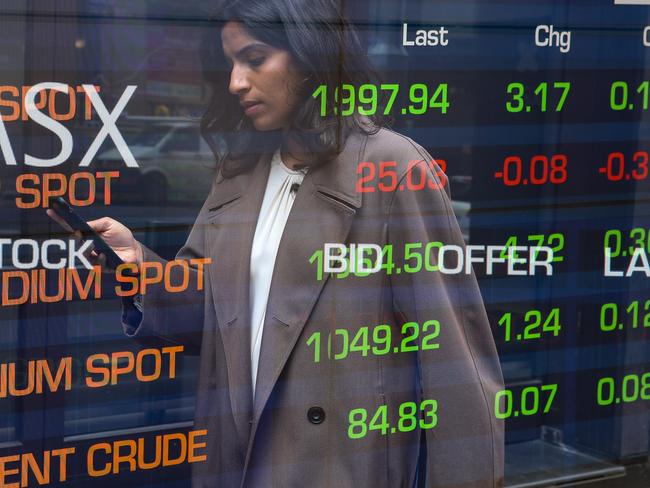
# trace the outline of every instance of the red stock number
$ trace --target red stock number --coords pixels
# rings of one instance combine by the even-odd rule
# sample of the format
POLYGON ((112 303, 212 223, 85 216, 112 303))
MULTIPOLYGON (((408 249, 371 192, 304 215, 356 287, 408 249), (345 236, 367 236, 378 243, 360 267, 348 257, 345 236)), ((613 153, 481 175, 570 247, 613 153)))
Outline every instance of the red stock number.
POLYGON ((506 157, 499 171, 494 173, 494 177, 502 180, 506 186, 532 185, 555 184, 564 184, 567 180, 567 169, 568 161, 566 155, 556 154, 550 157, 543 155, 534 155, 527 161, 518 156, 512 156, 506 157))
POLYGON ((626 157, 622 152, 613 152, 608 155, 606 166, 603 166, 598 169, 599 172, 605 174, 609 181, 643 180, 647 178, 649 174, 649 154, 645 151, 636 151, 631 158, 626 157))
POLYGON ((445 172, 447 167, 445 159, 432 160, 425 164, 425 160, 411 160, 408 164, 405 177, 400 181, 398 177, 396 161, 383 161, 378 164, 368 161, 360 162, 357 169, 358 178, 355 191, 362 193, 404 191, 416 191, 428 189, 441 189, 446 185, 447 179, 445 172))

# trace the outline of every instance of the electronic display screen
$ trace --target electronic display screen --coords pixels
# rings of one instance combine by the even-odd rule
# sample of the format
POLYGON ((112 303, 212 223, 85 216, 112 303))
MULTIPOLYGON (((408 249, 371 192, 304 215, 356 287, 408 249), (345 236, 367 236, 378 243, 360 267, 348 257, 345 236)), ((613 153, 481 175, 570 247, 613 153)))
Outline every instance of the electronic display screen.
POLYGON ((650 479, 650 70, 650 1, 640 0, 355 0, 186 0, 0 2, 0 487, 224 487, 645 487, 650 479))

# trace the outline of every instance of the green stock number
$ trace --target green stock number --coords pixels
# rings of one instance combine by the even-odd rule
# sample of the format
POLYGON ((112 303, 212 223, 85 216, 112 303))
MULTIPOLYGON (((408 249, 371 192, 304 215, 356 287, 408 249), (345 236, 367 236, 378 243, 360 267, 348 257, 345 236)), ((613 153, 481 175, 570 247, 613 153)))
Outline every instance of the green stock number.
POLYGON ((438 405, 436 400, 428 399, 423 401, 418 405, 414 402, 406 402, 399 405, 398 412, 399 417, 396 425, 391 425, 388 420, 389 416, 389 407, 386 405, 380 405, 368 423, 370 414, 366 409, 362 408, 353 409, 349 413, 348 420, 349 424, 348 431, 348 437, 351 439, 359 439, 364 437, 371 431, 380 431, 382 436, 399 432, 411 432, 418 428, 425 430, 436 427, 438 420, 438 405))
POLYGON ((557 392, 558 384, 550 384, 538 386, 530 386, 522 389, 517 395, 510 389, 499 390, 495 396, 494 404, 495 416, 499 419, 507 419, 513 417, 538 415, 540 412, 545 414, 549 412, 557 392), (542 396, 546 397, 542 401, 542 396))
POLYGON ((603 377, 598 381, 597 390, 597 403, 601 406, 608 406, 613 404, 626 403, 631 403, 640 400, 650 400, 650 372, 642 374, 630 374, 625 376, 621 379, 617 379, 613 377, 603 377))
POLYGON ((512 82, 507 86, 506 90, 511 99, 505 103, 507 111, 512 113, 531 112, 534 108, 542 112, 547 112, 548 108, 549 88, 552 84, 553 91, 558 93, 558 96, 554 96, 555 103, 554 108, 555 112, 560 112, 563 108, 571 87, 571 82, 555 82, 551 83, 543 82, 538 84, 531 94, 528 90, 528 93, 524 84, 516 82, 512 82))
MULTIPOLYGON (((528 245, 539 246, 549 246, 553 251, 553 257, 552 262, 563 262, 564 258, 561 254, 565 245, 565 238, 563 233, 553 233, 551 234, 532 234, 527 236, 525 240, 523 238, 520 240, 527 242, 528 245)), ((503 249, 500 255, 500 259, 509 259, 509 248, 520 245, 518 242, 518 238, 515 234, 507 237, 507 239, 503 249)), ((511 255, 515 259, 520 259, 516 251, 511 255)))
POLYGON ((619 306, 617 303, 606 303, 601 306, 600 315, 600 327, 603 332, 611 332, 624 329, 627 323, 627 328, 637 329, 642 327, 645 328, 650 328, 650 300, 641 301, 636 300, 632 302, 623 310, 624 305, 619 306), (641 310, 642 306, 643 312, 641 310))
POLYGON ((420 83, 413 84, 408 86, 408 98, 405 105, 400 108, 394 106, 401 88, 399 84, 387 83, 378 85, 372 84, 364 84, 358 87, 350 84, 343 84, 339 87, 330 87, 320 84, 312 94, 312 98, 320 100, 320 116, 336 115, 349 116, 357 113, 361 115, 371 116, 381 113, 387 115, 394 111, 406 115, 422 115, 431 110, 438 110, 445 115, 450 104, 448 100, 448 88, 446 82, 433 87, 420 83))
POLYGON ((610 90, 610 108, 615 111, 632 110, 639 107, 643 110, 647 110, 649 106, 649 81, 643 81, 637 87, 632 83, 628 83, 624 81, 616 81, 612 83, 610 90))
MULTIPOLYGON (((351 354, 360 354, 365 357, 370 354, 377 356, 394 353, 414 352, 420 350, 434 350, 440 347, 437 341, 441 330, 439 320, 428 320, 421 325, 415 322, 408 322, 402 325, 400 335, 395 338, 393 329, 390 325, 384 324, 371 327, 366 326, 360 327, 352 337, 348 329, 335 329, 333 336, 331 332, 327 336, 326 354, 328 359, 341 360, 346 358, 351 354)), ((308 339, 306 343, 308 347, 314 347, 314 362, 321 362, 323 344, 321 332, 314 332, 308 339)))
POLYGON ((610 229, 605 232, 604 237, 603 246, 605 249, 610 248, 610 257, 628 256, 632 256, 637 248, 643 249, 650 254, 650 229, 640 228, 632 228, 629 232, 618 229, 610 229))
POLYGON ((561 329, 560 318, 560 308, 552 308, 546 317, 541 310, 530 310, 525 313, 523 326, 518 326, 517 329, 523 327, 523 331, 520 333, 513 334, 512 317, 512 312, 505 313, 499 320, 498 325, 504 328, 505 342, 527 340, 533 340, 540 339, 543 334, 548 334, 552 333, 554 337, 558 336, 561 329))

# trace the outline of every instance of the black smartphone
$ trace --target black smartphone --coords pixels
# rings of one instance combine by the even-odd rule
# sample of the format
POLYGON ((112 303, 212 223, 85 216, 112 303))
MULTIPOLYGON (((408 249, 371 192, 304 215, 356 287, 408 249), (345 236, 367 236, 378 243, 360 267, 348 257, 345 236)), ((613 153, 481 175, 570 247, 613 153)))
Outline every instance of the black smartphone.
POLYGON ((79 231, 84 239, 93 241, 95 252, 104 254, 106 257, 106 262, 111 268, 115 269, 119 265, 124 263, 122 260, 94 229, 87 224, 85 220, 80 217, 63 197, 56 197, 52 203, 52 208, 74 231, 79 231))

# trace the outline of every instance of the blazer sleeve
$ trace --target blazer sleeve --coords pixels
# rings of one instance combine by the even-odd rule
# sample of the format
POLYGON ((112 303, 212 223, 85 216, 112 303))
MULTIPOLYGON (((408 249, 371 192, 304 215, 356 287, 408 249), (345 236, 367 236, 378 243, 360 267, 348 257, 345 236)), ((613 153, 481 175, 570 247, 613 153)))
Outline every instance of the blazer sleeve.
MULTIPOLYGON (((201 267, 189 265, 189 286, 181 292, 168 292, 162 282, 148 285, 145 294, 130 298, 123 299, 122 310, 122 325, 125 334, 138 340, 144 344, 149 344, 158 339, 184 346, 187 353, 199 355, 204 322, 205 295, 209 288, 208 275, 209 263, 201 267), (200 290, 196 283, 202 283, 200 290)), ((186 242, 174 259, 190 261, 192 259, 206 258, 205 239, 205 219, 210 198, 208 196, 194 223, 186 242)), ((144 262, 159 262, 164 267, 168 262, 143 245, 144 262)), ((178 266, 170 267, 170 283, 179 283, 183 281, 182 271, 178 266)), ((215 190, 213 185, 211 193, 215 190)))
MULTIPOLYGON (((440 323, 439 349, 422 350, 422 338, 419 345, 418 360, 419 377, 422 399, 437 400, 437 423, 435 427, 424 431, 426 439, 426 487, 497 487, 503 484, 504 442, 503 423, 494 416, 494 400, 496 392, 504 386, 497 352, 476 278, 472 271, 446 274, 434 269, 438 264, 438 247, 432 247, 428 271, 423 269, 416 273, 393 273, 390 277, 394 312, 403 323, 413 321, 421 325, 427 320, 436 320, 440 323)), ((414 249, 423 257, 427 242, 437 241, 464 249, 464 242, 451 206, 447 183, 440 189, 426 189, 419 191, 396 191, 392 196, 388 211, 388 239, 393 248, 394 264, 403 270, 405 265, 416 266, 417 259, 405 253, 406 249, 414 249)), ((428 164, 432 159, 422 148, 416 147, 416 153, 409 159, 421 159, 424 170, 414 165, 409 171, 426 171, 432 180, 440 182, 428 164)), ((445 253, 446 269, 455 269, 457 253, 445 253)), ((400 185, 407 176, 407 172, 402 175, 400 185)), ((417 173, 413 181, 421 180, 417 173)), ((437 174, 440 168, 433 164, 437 174)))

